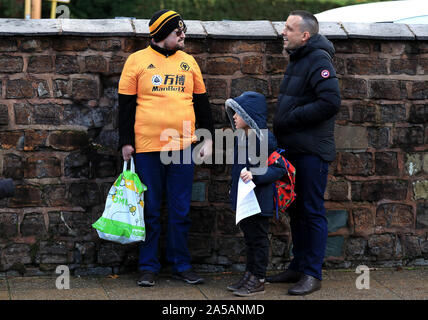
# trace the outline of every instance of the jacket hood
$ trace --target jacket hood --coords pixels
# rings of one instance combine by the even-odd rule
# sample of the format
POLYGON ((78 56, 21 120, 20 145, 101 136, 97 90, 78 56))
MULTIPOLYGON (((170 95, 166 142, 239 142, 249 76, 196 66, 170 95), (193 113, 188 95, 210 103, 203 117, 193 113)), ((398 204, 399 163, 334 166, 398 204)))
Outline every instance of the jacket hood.
POLYGON ((267 129, 267 106, 265 97, 261 94, 256 92, 248 91, 243 93, 239 96, 235 98, 231 99, 227 99, 225 103, 226 108, 226 112, 231 123, 233 130, 237 130, 236 129, 233 118, 234 112, 238 113, 241 117, 251 128, 255 130, 257 136, 261 141, 264 138, 261 129, 267 129))
POLYGON ((330 56, 332 58, 334 57, 335 51, 333 44, 324 36, 320 34, 315 34, 317 35, 312 36, 305 45, 290 52, 290 58, 293 59, 299 58, 304 56, 317 49, 321 49, 327 52, 330 56))

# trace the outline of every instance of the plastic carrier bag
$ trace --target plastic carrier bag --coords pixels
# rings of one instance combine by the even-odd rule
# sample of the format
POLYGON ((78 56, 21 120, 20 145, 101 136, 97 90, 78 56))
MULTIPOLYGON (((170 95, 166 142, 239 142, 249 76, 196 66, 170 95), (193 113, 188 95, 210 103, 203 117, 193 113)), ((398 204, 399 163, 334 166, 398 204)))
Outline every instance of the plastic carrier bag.
POLYGON ((143 210, 144 206, 144 192, 147 188, 140 180, 138 176, 135 172, 135 168, 132 156, 131 158, 131 171, 127 170, 127 161, 124 162, 123 171, 112 186, 107 197, 105 209, 101 217, 92 225, 97 231, 100 238, 111 241, 117 242, 124 244, 141 241, 145 241, 145 227, 143 210))

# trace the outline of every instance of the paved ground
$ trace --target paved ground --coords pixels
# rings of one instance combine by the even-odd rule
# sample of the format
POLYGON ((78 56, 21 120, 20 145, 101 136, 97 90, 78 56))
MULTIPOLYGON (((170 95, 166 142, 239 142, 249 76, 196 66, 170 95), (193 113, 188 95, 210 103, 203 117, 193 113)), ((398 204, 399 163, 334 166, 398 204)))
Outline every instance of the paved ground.
MULTIPOLYGON (((56 285, 56 277, 6 277, 0 278, 0 300, 164 300, 242 300, 226 290, 226 286, 239 278, 241 274, 235 273, 220 274, 205 274, 206 283, 199 285, 189 285, 177 280, 172 279, 167 275, 161 275, 155 287, 147 288, 138 287, 135 283, 137 275, 132 274, 104 277, 70 277, 70 289, 57 290, 56 285)), ((370 271, 370 289, 356 289, 356 281, 360 274, 355 273, 355 270, 329 270, 323 272, 322 290, 301 298, 285 294, 291 284, 267 284, 265 294, 248 298, 248 300, 428 300, 428 268, 405 268, 401 270, 391 269, 378 269, 370 271)))

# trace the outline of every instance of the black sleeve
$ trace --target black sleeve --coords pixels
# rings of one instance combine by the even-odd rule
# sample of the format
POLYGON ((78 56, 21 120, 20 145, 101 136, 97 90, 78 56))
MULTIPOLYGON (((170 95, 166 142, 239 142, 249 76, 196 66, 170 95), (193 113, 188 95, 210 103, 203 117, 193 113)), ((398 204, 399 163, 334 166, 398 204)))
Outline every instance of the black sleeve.
POLYGON ((136 103, 137 95, 129 95, 119 94, 119 147, 120 150, 124 145, 132 145, 135 149, 135 131, 134 133, 135 116, 137 101, 136 103))
POLYGON ((214 141, 214 130, 212 114, 210 104, 206 93, 200 94, 195 94, 194 92, 193 96, 194 110, 195 114, 196 122, 199 128, 203 128, 210 131, 214 141))

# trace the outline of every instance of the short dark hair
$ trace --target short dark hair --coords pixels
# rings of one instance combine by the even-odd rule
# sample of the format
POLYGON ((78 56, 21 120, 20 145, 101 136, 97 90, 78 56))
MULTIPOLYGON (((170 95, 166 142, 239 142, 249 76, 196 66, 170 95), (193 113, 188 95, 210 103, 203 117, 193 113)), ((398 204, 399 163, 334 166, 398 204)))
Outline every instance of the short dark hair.
POLYGON ((319 26, 318 21, 315 16, 311 13, 307 11, 303 10, 293 10, 295 11, 291 11, 289 15, 299 16, 302 18, 302 22, 300 26, 300 31, 302 32, 307 31, 309 32, 311 36, 318 34, 319 30, 319 26))

